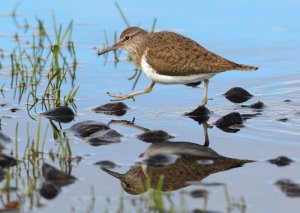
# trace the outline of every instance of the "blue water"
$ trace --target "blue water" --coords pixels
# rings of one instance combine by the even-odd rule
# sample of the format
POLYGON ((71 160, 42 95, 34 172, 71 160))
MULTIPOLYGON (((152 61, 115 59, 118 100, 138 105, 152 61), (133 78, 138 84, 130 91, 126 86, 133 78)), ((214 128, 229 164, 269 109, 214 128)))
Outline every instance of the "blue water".
MULTIPOLYGON (((206 178, 204 182, 222 182, 227 184, 231 197, 237 200, 244 196, 247 207, 246 212, 299 212, 299 198, 287 198, 273 183, 282 178, 288 178, 296 182, 300 179, 299 167, 300 135, 300 109, 300 63, 299 59, 300 49, 299 1, 233 1, 133 1, 118 1, 130 23, 150 30, 153 19, 157 18, 156 30, 168 30, 177 32, 195 40, 208 49, 236 62, 259 66, 258 72, 226 72, 215 76, 210 82, 209 95, 213 100, 208 103, 208 108, 213 112, 208 123, 212 123, 222 116, 234 111, 242 113, 254 113, 254 111, 229 102, 221 95, 231 88, 239 85, 256 96, 244 104, 250 104, 260 100, 267 106, 261 111, 262 115, 246 121, 245 126, 237 133, 225 133, 215 127, 209 130, 210 147, 226 157, 257 160, 258 162, 240 168, 214 174, 206 178), (281 155, 287 156, 297 161, 290 166, 279 168, 264 161, 281 155), (287 123, 277 122, 279 118, 288 118, 287 123), (286 103, 286 98, 293 101, 286 103)), ((168 86, 156 85, 152 93, 135 98, 136 102, 129 100, 124 102, 131 108, 122 118, 92 113, 91 108, 109 102, 110 98, 106 95, 107 91, 114 93, 130 93, 134 82, 126 80, 132 75, 133 64, 122 62, 115 67, 112 54, 108 56, 108 61, 104 67, 104 57, 97 57, 94 47, 102 48, 104 41, 104 30, 108 35, 112 44, 114 32, 121 33, 126 27, 113 1, 31 1, 22 1, 17 11, 17 20, 22 25, 25 17, 30 24, 35 24, 36 17, 42 19, 50 31, 52 27, 52 16, 54 11, 57 22, 66 25, 74 19, 73 38, 79 63, 75 84, 80 86, 76 99, 77 115, 75 121, 62 125, 65 130, 78 121, 90 119, 107 123, 113 119, 135 120, 136 124, 151 129, 162 129, 177 137, 173 141, 186 141, 202 144, 204 140, 202 126, 182 115, 186 112, 195 109, 201 102, 204 88, 192 88, 179 85, 168 86)), ((121 143, 106 146, 92 147, 70 134, 73 156, 82 156, 83 160, 78 164, 74 163, 72 174, 79 179, 76 183, 64 188, 57 198, 50 201, 40 198, 45 207, 39 208, 35 204, 31 212, 85 212, 91 201, 91 187, 94 187, 96 197, 95 212, 102 212, 106 205, 113 211, 120 195, 123 191, 118 181, 91 164, 101 160, 111 160, 123 166, 119 171, 126 171, 149 145, 138 140, 134 137, 139 131, 119 125, 112 127, 124 135, 121 143), (111 197, 112 204, 106 204, 106 197, 111 197)), ((0 86, 5 83, 5 97, 0 96, 0 103, 9 104, 0 109, 0 117, 2 121, 2 132, 15 140, 16 124, 19 123, 19 152, 22 157, 27 140, 26 127, 30 126, 29 133, 33 139, 36 135, 37 122, 29 118, 26 111, 26 97, 19 103, 13 96, 13 92, 10 88, 10 58, 0 59, 4 67, 0 72, 0 86), (23 109, 15 113, 8 111, 14 106, 23 109), (8 118, 2 116, 13 116, 8 118)), ((18 31, 24 41, 30 39, 31 34, 24 34, 22 30, 18 30, 11 17, 7 16, 18 2, 0 0, 0 47, 8 53, 17 45, 10 37, 18 31)), ((226 211, 226 200, 221 189, 208 188, 210 195, 208 205, 208 210, 226 211)), ((46 152, 57 147, 47 119, 42 118, 42 132, 49 126, 45 148, 46 152)), ((151 83, 143 74, 134 91, 146 88, 151 83)), ((187 199, 189 210, 203 207, 197 199, 187 199)), ((24 212, 31 208, 29 200, 25 199, 23 206, 24 212)), ((8 153, 15 148, 15 143, 8 144, 4 152, 8 153)), ((180 189, 172 193, 175 202, 180 194, 180 189)), ((181 190, 190 191, 200 186, 190 186, 181 190)), ((63 89, 67 91, 70 85, 66 85, 63 89)), ((127 58, 124 51, 121 58, 127 58)))

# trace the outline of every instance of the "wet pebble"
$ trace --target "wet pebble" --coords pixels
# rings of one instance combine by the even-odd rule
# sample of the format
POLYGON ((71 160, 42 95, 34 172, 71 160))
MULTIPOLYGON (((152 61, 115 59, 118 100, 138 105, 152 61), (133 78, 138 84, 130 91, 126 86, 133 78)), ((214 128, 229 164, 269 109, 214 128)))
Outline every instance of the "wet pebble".
POLYGON ((206 190, 197 189, 199 190, 194 190, 189 193, 191 197, 196 198, 200 198, 207 197, 208 193, 208 191, 206 190))
POLYGON ((242 105, 242 107, 245 107, 255 109, 261 109, 265 107, 264 103, 260 101, 257 102, 253 104, 247 105, 242 105))
POLYGON ((76 180, 77 179, 73 176, 69 174, 67 174, 61 171, 50 165, 51 164, 44 163, 42 167, 42 172, 43 176, 46 180, 51 182, 58 186, 63 186, 71 184, 75 182, 76 180))
POLYGON ((244 120, 241 114, 237 112, 234 112, 230 113, 217 120, 214 124, 220 129, 227 132, 235 132, 240 131, 237 129, 231 129, 230 127, 234 125, 242 125, 244 120))
POLYGON ((17 165, 17 163, 18 161, 14 158, 4 154, 0 154, 0 166, 4 168, 7 167, 9 167, 17 165))
POLYGON ((112 103, 108 103, 92 109, 92 111, 96 112, 97 113, 101 113, 111 115, 121 116, 125 114, 126 114, 128 107, 127 105, 121 102, 116 102, 112 103))
POLYGON ((6 103, 2 103, 1 102, 0 107, 4 107, 8 105, 6 103))
POLYGON ((290 119, 286 118, 279 118, 281 119, 278 119, 276 120, 282 122, 286 122, 290 119))
POLYGON ((275 185, 279 187, 281 191, 289 197, 300 197, 300 186, 299 184, 292 181, 288 179, 281 179, 276 182, 275 185))
POLYGON ((272 163, 270 164, 274 164, 280 167, 285 166, 287 166, 294 162, 293 160, 285 156, 280 156, 274 159, 267 160, 267 162, 272 163))
POLYGON ((166 132, 162 130, 154 130, 152 131, 148 131, 144 133, 137 135, 136 137, 140 140, 145 141, 143 142, 158 143, 163 142, 169 140, 170 138, 174 138, 166 132))
POLYGON ((121 167, 115 163, 111 161, 106 160, 104 161, 100 161, 95 163, 94 165, 100 166, 102 168, 109 169, 113 169, 119 167, 121 167))
POLYGON ((90 120, 86 120, 88 121, 84 121, 74 124, 70 129, 76 136, 80 137, 85 138, 99 131, 102 131, 110 129, 107 125, 103 123, 90 120))
POLYGON ((284 102, 291 102, 293 101, 289 99, 285 99, 287 100, 284 100, 284 102))
POLYGON ((143 163, 147 164, 147 166, 154 167, 160 167, 158 168, 166 167, 170 165, 175 163, 177 159, 177 156, 170 154, 160 153, 151 156, 147 158, 142 160, 143 163))
POLYGON ((226 98, 227 99, 232 102, 235 103, 241 103, 245 102, 253 97, 253 95, 249 93, 249 92, 244 89, 240 87, 234 87, 229 90, 224 94, 226 98))
POLYGON ((20 111, 22 109, 18 108, 12 108, 10 109, 9 110, 9 111, 14 112, 20 111))
POLYGON ((190 112, 184 114, 187 116, 188 116, 192 119, 196 121, 200 124, 204 123, 204 122, 208 121, 210 112, 209 109, 204 106, 201 105, 194 110, 190 112))
POLYGON ((56 121, 62 123, 68 123, 74 120, 75 115, 73 111, 70 107, 66 106, 61 106, 54 109, 44 112, 40 114, 42 115, 48 118, 48 119, 56 121))
POLYGON ((43 183, 42 186, 39 191, 41 195, 42 196, 47 199, 52 199, 56 197, 59 193, 60 191, 60 187, 53 183, 49 181, 47 181, 43 183))
POLYGON ((98 122, 87 120, 89 121, 83 121, 73 125, 70 129, 77 137, 79 137, 83 139, 91 145, 94 146, 105 145, 113 143, 117 143, 121 142, 121 139, 122 135, 115 130, 111 129, 110 127, 105 124, 98 122))

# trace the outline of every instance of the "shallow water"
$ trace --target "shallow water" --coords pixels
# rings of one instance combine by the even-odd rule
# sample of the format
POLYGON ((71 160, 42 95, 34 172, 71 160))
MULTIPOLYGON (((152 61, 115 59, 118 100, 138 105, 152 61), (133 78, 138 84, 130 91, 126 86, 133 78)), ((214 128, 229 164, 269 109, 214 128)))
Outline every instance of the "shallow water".
MULTIPOLYGON (((260 69, 256 72, 228 72, 217 75, 210 81, 209 95, 214 99, 207 104, 211 114, 208 123, 212 123, 226 114, 237 111, 242 114, 258 113, 255 109, 242 108, 240 104, 230 103, 222 94, 233 87, 243 87, 255 96, 243 104, 251 104, 261 100, 265 105, 260 115, 246 121, 238 133, 226 133, 214 126, 208 130, 211 148, 219 154, 229 158, 255 160, 241 167, 212 174, 203 179, 204 183, 224 183, 229 191, 229 197, 239 203, 242 196, 246 206, 245 212, 299 212, 299 197, 288 197, 273 183, 285 178, 299 184, 300 118, 300 80, 298 56, 300 52, 299 40, 300 27, 296 24, 300 17, 298 10, 300 3, 296 1, 255 2, 233 1, 219 2, 196 2, 188 1, 159 2, 119 1, 121 6, 131 24, 150 29, 153 19, 157 17, 157 30, 169 30, 178 32, 194 39, 209 49, 239 63, 257 65, 260 69), (265 161, 279 156, 286 156, 296 161, 288 166, 278 167, 265 161), (286 122, 277 121, 283 118, 288 118, 286 122)), ((136 125, 152 130, 163 130, 176 137, 170 140, 174 142, 188 142, 203 145, 205 139, 202 125, 183 115, 197 107, 201 102, 204 87, 194 88, 179 85, 157 85, 150 94, 137 97, 135 102, 129 100, 124 102, 129 106, 127 113, 121 117, 94 113, 91 109, 109 102, 110 98, 105 92, 120 93, 130 93, 134 81, 126 81, 132 74, 133 63, 121 62, 114 66, 112 53, 108 57, 108 62, 104 65, 104 57, 97 58, 93 46, 101 47, 104 42, 103 30, 106 30, 112 44, 114 31, 120 33, 126 26, 123 22, 113 2, 105 1, 90 1, 86 3, 78 1, 66 1, 62 3, 56 1, 42 2, 33 0, 26 2, 22 2, 17 11, 17 18, 22 24, 25 17, 29 23, 35 24, 35 16, 43 19, 47 28, 52 28, 52 11, 55 11, 57 23, 67 24, 70 20, 74 20, 73 38, 79 63, 75 83, 80 87, 76 97, 77 114, 75 120, 61 126, 66 130, 74 124, 86 120, 93 120, 107 124, 112 120, 134 120, 136 125)), ((19 200, 22 212, 54 212, 93 212, 103 212, 107 209, 114 213, 119 206, 120 195, 125 196, 125 212, 135 212, 136 208, 132 205, 131 196, 123 190, 118 180, 92 164, 101 161, 108 160, 122 166, 112 170, 125 173, 139 160, 140 154, 144 153, 151 144, 139 140, 134 136, 143 132, 139 129, 121 124, 112 124, 111 127, 123 135, 121 142, 103 146, 91 146, 83 140, 68 132, 73 157, 82 156, 81 162, 72 161, 72 175, 78 179, 75 183, 62 187, 60 194, 53 201, 42 198, 36 190, 31 198, 28 194, 29 189, 24 165, 20 163, 21 176, 12 177, 10 187, 18 187, 18 191, 1 192, 3 206, 11 201, 19 200)), ((1 132, 11 138, 13 142, 5 144, 3 153, 15 155, 16 127, 18 122, 18 155, 23 156, 27 142, 27 124, 30 138, 36 138, 38 123, 27 115, 25 94, 20 102, 14 96, 14 89, 10 89, 10 63, 9 58, 0 59, 4 67, 0 71, 0 87, 4 84, 3 97, 0 93, 0 104, 7 104, 0 108, 1 132), (20 108, 20 111, 10 112, 10 108, 20 108)), ((190 192, 197 189, 204 189, 209 192, 207 210, 225 212, 229 211, 223 187, 208 187, 196 183, 173 191, 170 196, 179 213, 181 195, 185 194, 186 208, 190 211, 204 208, 204 198, 193 198, 183 192, 190 192)), ((10 37, 18 32, 22 35, 22 30, 18 30, 11 17, 6 16, 18 2, 7 2, 2 0, 0 12, 0 47, 9 54, 17 44, 10 37)), ((48 119, 41 117, 41 136, 48 127, 44 152, 55 151, 59 145, 53 138, 53 133, 48 119)), ((36 169, 40 171, 43 160, 58 168, 66 168, 57 159, 53 161, 46 153, 36 169)), ((134 90, 138 91, 147 87, 150 82, 143 74, 134 90)), ((34 118, 38 118, 38 112, 46 111, 38 107, 36 112, 31 112, 34 118)), ((3 188, 8 183, 4 179, 0 184, 3 188)), ((42 178, 37 180, 37 190, 42 182, 42 178)), ((232 212, 244 212, 235 207, 232 212)), ((70 89, 68 85, 63 88, 64 92, 70 89)), ((26 40, 32 37, 28 36, 21 37, 26 40)), ((122 58, 126 58, 126 53, 122 53, 122 58)))

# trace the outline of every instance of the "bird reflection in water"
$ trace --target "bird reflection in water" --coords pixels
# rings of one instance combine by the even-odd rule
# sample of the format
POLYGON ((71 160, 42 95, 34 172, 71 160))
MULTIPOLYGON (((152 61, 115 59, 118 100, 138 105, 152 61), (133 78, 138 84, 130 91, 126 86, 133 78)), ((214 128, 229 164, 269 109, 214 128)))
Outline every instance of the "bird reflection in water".
MULTIPOLYGON (((139 157, 139 162, 131 167, 127 172, 123 174, 103 168, 101 169, 114 177, 120 180, 122 188, 128 193, 135 195, 143 193, 151 188, 156 189, 162 177, 163 180, 162 191, 170 191, 179 189, 188 186, 190 181, 200 181, 207 177, 211 174, 224 171, 238 167, 241 167, 243 164, 252 162, 254 161, 230 158, 222 156, 205 144, 205 146, 189 142, 173 142, 167 141, 160 143, 152 143, 139 157)), ((206 131, 207 138, 205 141, 209 139, 206 131)), ((204 124, 204 129, 208 129, 204 124)))

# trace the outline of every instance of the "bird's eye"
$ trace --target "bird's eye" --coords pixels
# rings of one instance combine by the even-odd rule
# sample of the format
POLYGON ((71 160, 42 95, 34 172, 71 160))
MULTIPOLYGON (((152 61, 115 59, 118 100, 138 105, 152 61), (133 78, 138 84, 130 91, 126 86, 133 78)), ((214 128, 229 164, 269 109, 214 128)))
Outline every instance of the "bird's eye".
POLYGON ((132 187, 132 185, 128 183, 126 183, 126 187, 127 189, 131 189, 132 187))
POLYGON ((129 37, 128 35, 124 37, 125 42, 126 41, 130 39, 130 35, 129 37))

